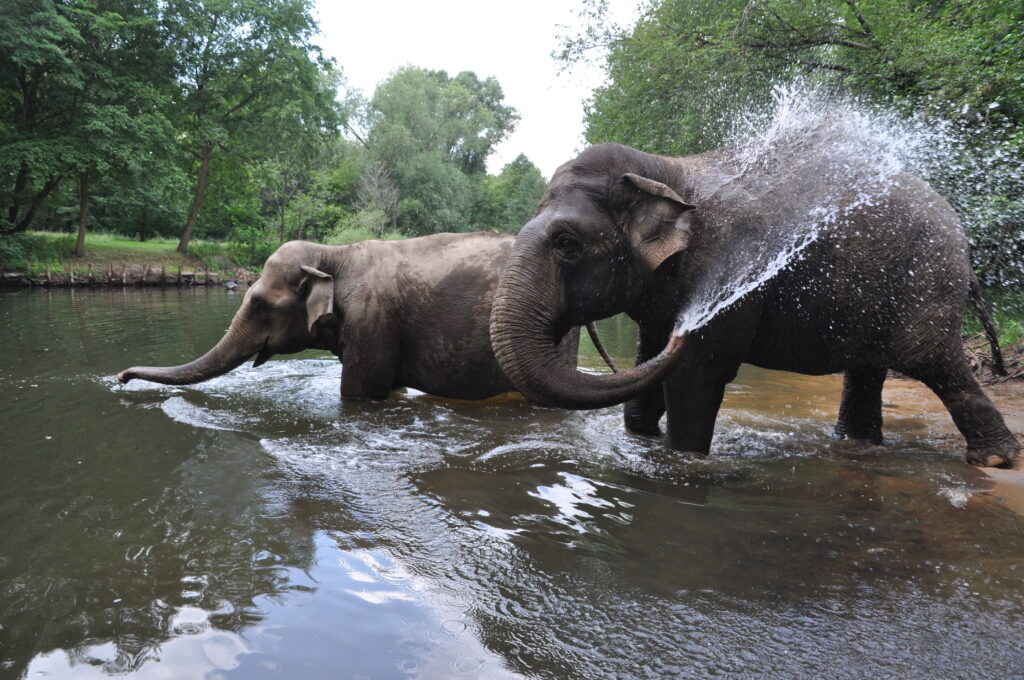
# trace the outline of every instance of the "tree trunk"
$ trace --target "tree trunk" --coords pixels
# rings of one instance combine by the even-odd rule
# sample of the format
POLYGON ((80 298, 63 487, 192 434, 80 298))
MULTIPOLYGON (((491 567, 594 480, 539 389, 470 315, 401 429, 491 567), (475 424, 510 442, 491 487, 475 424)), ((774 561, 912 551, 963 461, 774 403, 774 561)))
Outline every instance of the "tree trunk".
POLYGON ((212 143, 208 141, 203 144, 201 152, 201 163, 194 198, 186 226, 176 251, 187 255, 189 242, 197 222, 207 183, 212 152, 212 143))
POLYGON ((89 179, 87 171, 80 174, 80 204, 79 225, 75 255, 80 258, 85 256, 85 238, 87 226, 89 207, 89 179))
POLYGON ((12 194, 12 202, 8 210, 8 222, 12 225, 17 223, 18 214, 20 206, 19 201, 21 194, 27 182, 28 174, 28 164, 22 163, 20 167, 14 183, 14 190, 12 194))
POLYGON ((279 212, 280 216, 279 231, 279 241, 284 242, 285 238, 286 216, 286 207, 284 201, 279 201, 279 212))
MULTIPOLYGON (((16 223, 14 231, 19 232, 27 231, 34 217, 36 211, 49 195, 61 182, 63 176, 59 175, 50 179, 36 195, 32 200, 27 211, 20 221, 16 223)), ((14 205, 14 210, 18 207, 14 205)))

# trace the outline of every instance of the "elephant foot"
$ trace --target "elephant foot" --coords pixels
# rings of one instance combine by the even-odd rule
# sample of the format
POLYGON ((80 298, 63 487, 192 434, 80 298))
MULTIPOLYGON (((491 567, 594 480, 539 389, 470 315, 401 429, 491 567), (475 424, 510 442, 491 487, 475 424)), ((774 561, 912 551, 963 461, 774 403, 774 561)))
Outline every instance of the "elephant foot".
POLYGON ((660 437, 663 434, 660 428, 657 424, 651 425, 635 425, 627 424, 626 427, 627 431, 642 436, 654 438, 660 437))
POLYGON ((844 423, 836 424, 834 432, 834 436, 839 439, 846 439, 859 441, 876 445, 882 444, 883 440, 881 429, 873 427, 858 428, 844 423))
POLYGON ((965 454, 965 461, 969 464, 981 467, 996 467, 1007 468, 1012 467, 1020 449, 1019 443, 1015 440, 1007 441, 995 446, 983 448, 968 448, 965 454))

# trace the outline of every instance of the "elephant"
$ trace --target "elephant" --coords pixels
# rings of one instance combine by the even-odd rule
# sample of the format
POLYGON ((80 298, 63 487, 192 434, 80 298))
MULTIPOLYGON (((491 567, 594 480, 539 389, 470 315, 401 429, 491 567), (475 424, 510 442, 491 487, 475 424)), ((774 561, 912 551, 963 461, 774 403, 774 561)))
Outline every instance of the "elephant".
MULTIPOLYGON (((839 437, 882 443, 882 388, 889 369, 923 382, 940 397, 967 443, 966 462, 984 466, 1008 465, 1021 447, 970 371, 962 349, 962 319, 968 297, 980 299, 964 233, 953 208, 924 181, 900 168, 869 202, 862 199, 870 167, 841 183, 824 141, 811 138, 787 148, 771 148, 761 163, 738 164, 735 147, 682 157, 657 156, 611 142, 593 145, 556 170, 532 219, 520 230, 496 293, 491 320, 491 339, 499 364, 521 392, 536 403, 576 409, 600 408, 623 402, 626 430, 659 437, 661 416, 666 415, 666 446, 707 456, 726 385, 734 379, 741 364, 814 375, 844 372, 844 385, 835 433, 839 437), (839 217, 778 272, 689 333, 677 333, 677 315, 754 249, 762 232, 801 222, 793 216, 812 214, 827 199, 839 217), (637 366, 613 375, 585 375, 558 357, 557 342, 571 327, 624 312, 638 324, 637 366)), ((845 158, 842 166, 856 169, 860 160, 845 158)))
MULTIPOLYGON (((302 241, 287 242, 269 257, 258 280, 249 288, 225 336, 201 358, 177 367, 131 367, 117 374, 121 384, 136 378, 173 385, 198 383, 226 373, 255 355, 254 366, 259 366, 275 354, 288 354, 311 348, 329 350, 342 360, 341 394, 343 398, 385 399, 391 391, 407 386, 441 397, 474 400, 516 390, 498 365, 490 345, 489 328, 490 307, 498 279, 511 248, 512 236, 487 232, 431 235, 396 241, 367 241, 335 247, 302 241)), ((561 360, 575 364, 579 329, 558 346, 561 360)), ((591 337, 605 360, 611 362, 591 325, 591 337)))

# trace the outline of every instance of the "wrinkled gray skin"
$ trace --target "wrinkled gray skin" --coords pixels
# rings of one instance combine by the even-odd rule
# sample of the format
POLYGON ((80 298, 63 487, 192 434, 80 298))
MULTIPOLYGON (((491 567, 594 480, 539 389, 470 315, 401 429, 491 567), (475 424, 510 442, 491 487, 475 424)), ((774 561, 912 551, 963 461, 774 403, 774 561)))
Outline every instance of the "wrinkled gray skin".
MULTIPOLYGON (((267 261, 260 277, 249 289, 225 336, 205 355, 185 365, 173 367, 132 367, 117 375, 122 383, 138 378, 169 385, 197 383, 224 374, 255 355, 257 366, 275 354, 288 354, 311 348, 330 350, 343 362, 341 389, 342 397, 384 399, 394 388, 411 387, 434 395, 463 399, 479 399, 515 390, 498 365, 490 345, 489 318, 494 292, 513 240, 511 236, 484 233, 440 234, 399 241, 367 241, 345 246, 330 246, 298 241, 283 244, 267 261)), ((567 335, 557 352, 562 360, 575 365, 579 331, 567 335)))
POLYGON ((600 144, 557 169, 534 218, 519 232, 491 312, 491 339, 500 364, 519 389, 535 402, 577 409, 602 407, 625 401, 626 427, 639 434, 658 435, 660 417, 667 413, 667 444, 673 448, 707 454, 725 387, 743 363, 813 375, 846 372, 837 435, 879 443, 882 439, 881 390, 888 368, 925 382, 943 401, 968 443, 967 462, 988 466, 1007 464, 1020 446, 970 372, 961 348, 961 322, 973 278, 965 236, 951 207, 916 176, 898 175, 893 189, 870 209, 854 211, 847 225, 823 235, 806 249, 803 257, 680 342, 672 333, 678 312, 706 273, 766 228, 812 206, 817 197, 845 192, 842 201, 853 201, 858 187, 824 190, 812 156, 808 172, 786 174, 757 186, 745 185, 743 176, 723 182, 726 151, 679 158, 658 157, 616 144, 600 144), (609 376, 587 376, 559 359, 555 344, 570 328, 624 311, 639 325, 638 367, 609 376))

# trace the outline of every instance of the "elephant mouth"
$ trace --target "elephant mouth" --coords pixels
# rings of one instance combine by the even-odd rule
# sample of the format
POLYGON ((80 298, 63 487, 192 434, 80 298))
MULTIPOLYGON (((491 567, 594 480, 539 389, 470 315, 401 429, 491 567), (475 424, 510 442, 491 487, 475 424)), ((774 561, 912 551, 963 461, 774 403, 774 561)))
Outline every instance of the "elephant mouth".
POLYGON ((269 336, 267 336, 257 354, 252 366, 255 368, 260 366, 263 364, 273 356, 275 352, 268 347, 269 341, 269 336))

